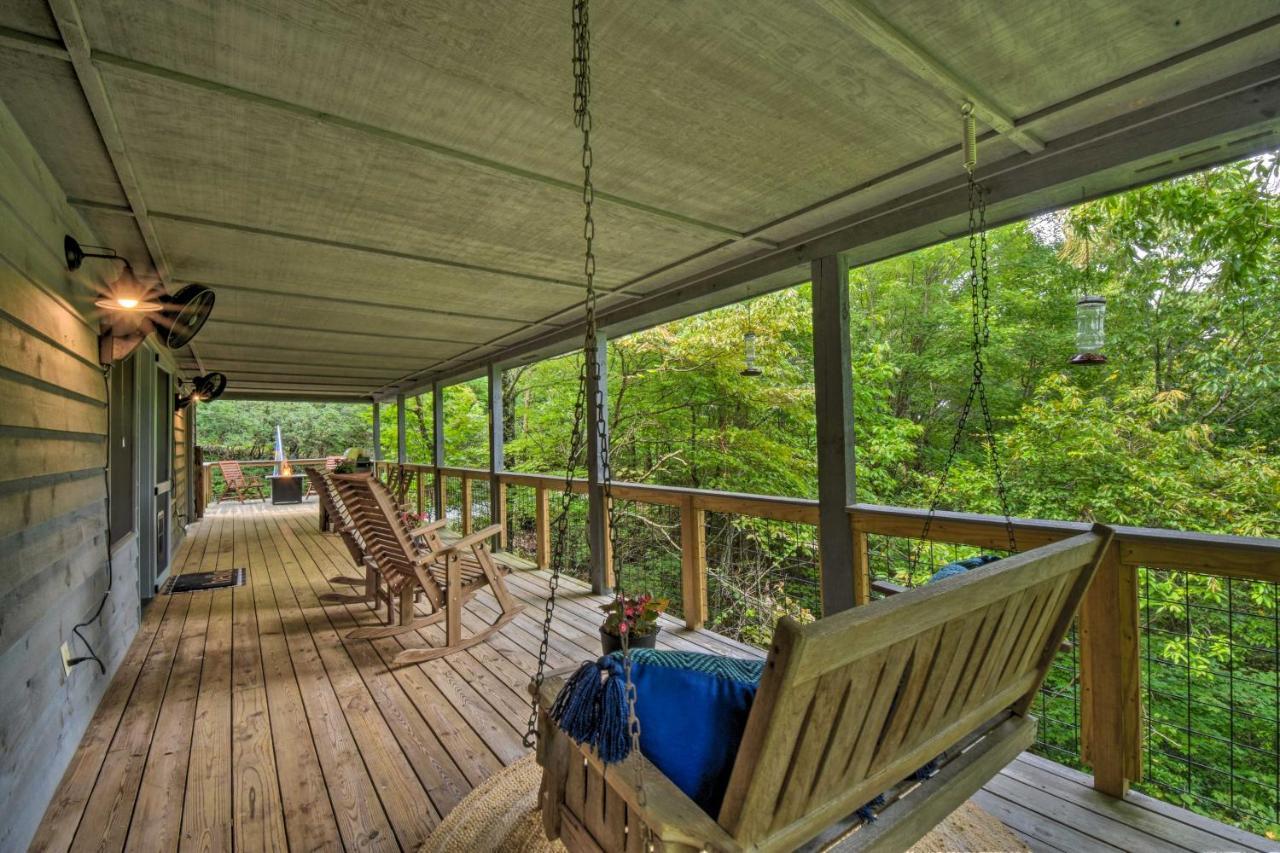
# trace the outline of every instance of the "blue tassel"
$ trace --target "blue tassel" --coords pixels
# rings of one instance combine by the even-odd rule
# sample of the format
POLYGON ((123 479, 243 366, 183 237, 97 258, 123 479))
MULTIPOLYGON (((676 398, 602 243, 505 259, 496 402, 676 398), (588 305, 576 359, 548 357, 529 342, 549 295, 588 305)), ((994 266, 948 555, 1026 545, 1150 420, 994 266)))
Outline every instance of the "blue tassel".
POLYGON ((884 795, 882 793, 857 810, 856 815, 863 821, 868 823, 876 821, 875 810, 881 808, 886 802, 884 795))
POLYGON ((912 777, 917 781, 923 782, 938 772, 939 767, 937 757, 915 771, 912 777))
POLYGON ((604 764, 618 763, 629 756, 628 713, 621 659, 605 656, 596 661, 584 663, 565 685, 551 708, 550 716, 575 743, 593 747, 604 764))

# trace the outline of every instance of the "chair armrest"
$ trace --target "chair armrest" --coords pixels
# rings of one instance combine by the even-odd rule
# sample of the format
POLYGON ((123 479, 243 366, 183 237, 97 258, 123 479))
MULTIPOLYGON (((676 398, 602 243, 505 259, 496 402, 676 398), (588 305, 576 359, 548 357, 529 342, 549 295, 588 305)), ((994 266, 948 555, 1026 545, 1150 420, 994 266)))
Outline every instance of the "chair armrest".
POLYGON ((495 524, 448 544, 437 553, 437 555, 444 555, 455 551, 459 552, 480 543, 502 532, 502 525, 495 524))
POLYGON ((418 527, 410 531, 410 535, 416 538, 444 528, 447 524, 447 519, 441 519, 418 527))

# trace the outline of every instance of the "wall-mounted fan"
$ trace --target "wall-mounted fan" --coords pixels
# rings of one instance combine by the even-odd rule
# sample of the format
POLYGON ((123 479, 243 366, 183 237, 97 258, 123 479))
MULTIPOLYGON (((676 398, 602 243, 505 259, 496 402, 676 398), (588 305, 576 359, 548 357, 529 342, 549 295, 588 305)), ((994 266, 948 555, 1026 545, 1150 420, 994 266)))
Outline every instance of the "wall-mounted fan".
POLYGON ((214 400, 221 396, 227 385, 227 378, 225 374, 218 372, 212 372, 196 378, 191 383, 191 389, 186 395, 178 394, 175 399, 175 410, 182 410, 193 402, 206 402, 214 400))
POLYGON ((97 251, 87 251, 69 234, 63 242, 68 269, 73 271, 78 269, 86 258, 100 258, 120 261, 124 264, 121 274, 94 303, 103 310, 100 326, 100 363, 108 365, 128 356, 151 332, 158 332, 167 348, 178 349, 188 345, 209 318, 216 296, 209 288, 198 285, 187 285, 171 296, 162 287, 142 283, 134 275, 131 265, 111 248, 94 246, 86 247, 97 251))

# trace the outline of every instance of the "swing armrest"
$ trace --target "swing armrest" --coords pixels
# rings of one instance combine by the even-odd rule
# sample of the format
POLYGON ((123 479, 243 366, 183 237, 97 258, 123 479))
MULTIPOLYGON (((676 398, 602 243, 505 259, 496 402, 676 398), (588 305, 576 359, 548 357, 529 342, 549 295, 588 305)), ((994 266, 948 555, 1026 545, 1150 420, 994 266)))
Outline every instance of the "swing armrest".
MULTIPOLYGON (((610 765, 604 774, 607 785, 627 803, 628 809, 637 812, 656 837, 669 845, 683 845, 693 849, 705 849, 719 851, 736 851, 742 848, 733 837, 644 757, 634 753, 621 763, 610 765), (636 785, 637 777, 643 787, 645 803, 641 804, 636 785)), ((545 677, 540 696, 543 720, 539 730, 549 732, 553 743, 545 747, 539 743, 539 756, 550 773, 552 762, 549 757, 554 750, 569 750, 571 754, 582 756, 597 773, 605 770, 592 751, 583 750, 545 716, 567 679, 577 670, 577 666, 548 673, 545 677)))

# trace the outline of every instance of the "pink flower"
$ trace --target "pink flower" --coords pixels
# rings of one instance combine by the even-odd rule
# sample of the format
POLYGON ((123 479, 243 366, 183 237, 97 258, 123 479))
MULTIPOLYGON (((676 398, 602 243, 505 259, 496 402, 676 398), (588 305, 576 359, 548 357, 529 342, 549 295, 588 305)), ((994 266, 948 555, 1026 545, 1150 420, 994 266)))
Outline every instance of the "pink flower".
POLYGON ((628 623, 624 622, 619 623, 618 629, 620 634, 626 633, 628 629, 628 623))

